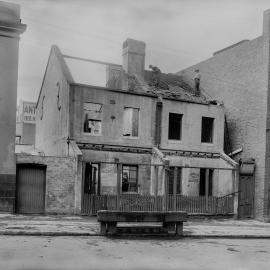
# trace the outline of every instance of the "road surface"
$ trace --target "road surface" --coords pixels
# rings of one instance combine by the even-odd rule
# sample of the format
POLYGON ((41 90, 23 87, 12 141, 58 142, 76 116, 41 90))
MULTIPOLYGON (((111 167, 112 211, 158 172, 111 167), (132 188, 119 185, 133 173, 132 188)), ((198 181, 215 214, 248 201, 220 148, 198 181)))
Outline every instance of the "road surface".
POLYGON ((47 237, 25 236, 0 236, 0 270, 19 269, 32 270, 70 269, 74 270, 89 269, 168 269, 235 269, 239 270, 246 269, 259 270, 270 269, 270 240, 264 239, 251 240, 223 239, 193 239, 189 238, 176 240, 156 239, 113 239, 102 237, 47 237))

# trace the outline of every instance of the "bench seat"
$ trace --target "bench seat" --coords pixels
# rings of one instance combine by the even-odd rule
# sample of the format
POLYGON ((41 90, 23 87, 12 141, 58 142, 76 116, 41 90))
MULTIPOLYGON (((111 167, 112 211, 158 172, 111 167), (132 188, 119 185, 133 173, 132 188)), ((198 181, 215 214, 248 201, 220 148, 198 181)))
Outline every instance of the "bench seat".
MULTIPOLYGON (((124 223, 143 223, 147 222, 152 223, 162 223, 162 227, 170 234, 174 234, 181 235, 183 234, 183 222, 187 221, 187 213, 182 211, 163 211, 165 212, 157 211, 130 211, 126 212, 114 210, 99 210, 98 213, 98 222, 100 222, 101 233, 102 235, 111 234, 115 234, 117 230, 117 223, 121 223, 126 222, 124 223)), ((136 224, 134 228, 139 226, 136 224)))

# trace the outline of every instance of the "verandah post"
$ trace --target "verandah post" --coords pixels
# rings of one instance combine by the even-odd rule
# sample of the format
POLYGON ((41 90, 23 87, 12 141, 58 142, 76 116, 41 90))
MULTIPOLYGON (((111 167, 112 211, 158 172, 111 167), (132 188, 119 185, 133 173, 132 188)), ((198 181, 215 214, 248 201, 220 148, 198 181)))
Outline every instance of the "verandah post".
POLYGON ((121 179, 122 165, 121 163, 117 163, 117 209, 119 212, 120 208, 120 203, 121 187, 121 179))
POLYGON ((208 204, 209 190, 209 169, 206 169, 205 176, 205 189, 206 205, 206 212, 208 212, 209 208, 208 204))
POLYGON ((173 184, 173 210, 176 211, 176 197, 177 181, 177 167, 174 167, 174 171, 173 184))
POLYGON ((158 167, 156 166, 154 166, 154 173, 155 171, 154 175, 155 187, 154 186, 155 190, 154 188, 155 202, 155 211, 159 210, 158 209, 158 202, 157 198, 158 192, 158 167))

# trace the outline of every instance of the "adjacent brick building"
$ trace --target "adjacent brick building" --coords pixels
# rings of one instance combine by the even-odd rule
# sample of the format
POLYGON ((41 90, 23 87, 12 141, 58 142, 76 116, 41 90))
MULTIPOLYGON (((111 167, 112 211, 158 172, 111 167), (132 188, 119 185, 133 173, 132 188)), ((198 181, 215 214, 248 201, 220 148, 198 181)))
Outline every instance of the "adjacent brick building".
POLYGON ((199 69, 202 76, 201 81, 201 87, 210 97, 223 101, 227 118, 229 135, 231 147, 231 151, 242 149, 234 158, 237 161, 241 159, 254 158, 256 163, 255 182, 255 218, 262 220, 270 221, 270 150, 269 146, 270 140, 270 135, 269 131, 270 125, 269 119, 270 111, 269 102, 270 94, 269 63, 270 51, 270 10, 264 11, 263 26, 263 31, 262 35, 252 40, 244 40, 236 44, 221 50, 214 53, 212 57, 206 60, 177 73, 185 82, 193 84, 194 70, 199 69))

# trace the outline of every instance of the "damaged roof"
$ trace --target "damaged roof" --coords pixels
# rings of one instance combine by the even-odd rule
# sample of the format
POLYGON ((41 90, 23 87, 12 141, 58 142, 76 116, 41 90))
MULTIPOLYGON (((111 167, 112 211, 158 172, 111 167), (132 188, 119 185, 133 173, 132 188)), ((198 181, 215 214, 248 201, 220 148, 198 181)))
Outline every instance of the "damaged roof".
POLYGON ((136 74, 127 74, 123 69, 121 65, 117 65, 110 63, 101 62, 92 60, 62 55, 64 60, 75 83, 102 87, 139 93, 150 94, 158 97, 201 104, 210 104, 208 103, 216 104, 214 101, 206 97, 201 91, 200 95, 195 95, 195 89, 183 80, 182 76, 169 73, 169 74, 159 72, 159 76, 158 83, 153 84, 153 79, 156 74, 150 70, 144 70, 144 79, 139 78, 136 74), (114 74, 112 78, 106 78, 107 70, 112 68, 114 74), (93 76, 95 67, 97 70, 99 76, 93 76))
POLYGON ((153 72, 151 71, 146 70, 144 76, 145 80, 149 86, 149 93, 154 94, 155 94, 164 98, 168 98, 185 101, 207 104, 210 102, 202 92, 199 96, 195 95, 195 89, 185 82, 183 80, 181 76, 173 74, 169 74, 161 73, 160 76, 159 82, 157 86, 151 86, 151 81, 153 76, 153 72))

